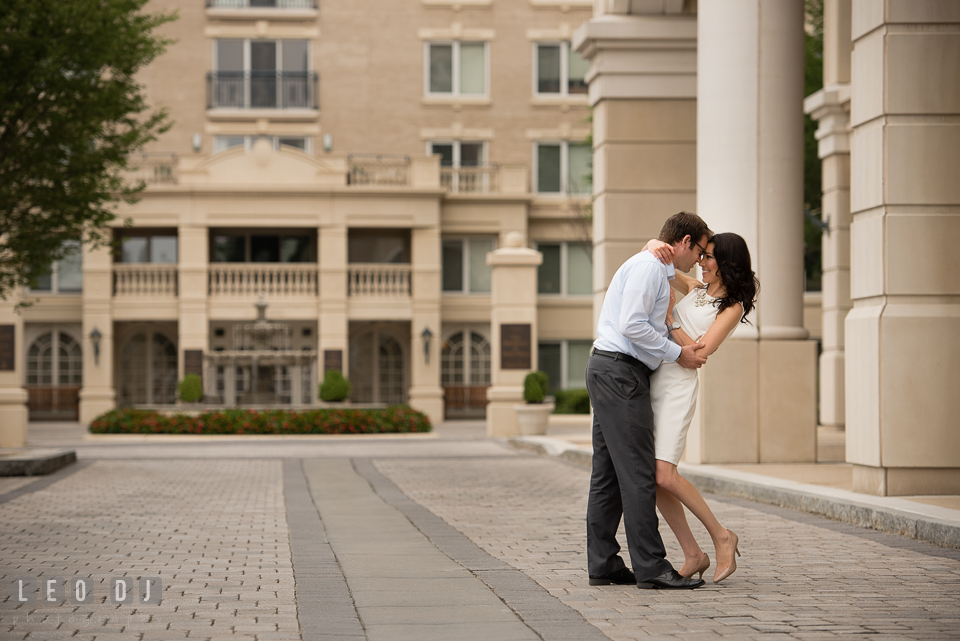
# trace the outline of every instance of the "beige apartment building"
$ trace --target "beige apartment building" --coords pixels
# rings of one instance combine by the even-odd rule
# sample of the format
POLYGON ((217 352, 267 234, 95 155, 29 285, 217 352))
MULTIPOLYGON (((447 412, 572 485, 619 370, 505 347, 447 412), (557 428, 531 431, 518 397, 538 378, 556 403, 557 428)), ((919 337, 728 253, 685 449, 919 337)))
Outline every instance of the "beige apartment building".
POLYGON ((4 381, 5 440, 16 442, 26 425, 23 418, 88 420, 114 407, 174 405, 177 383, 187 372, 202 375, 207 402, 227 406, 274 405, 294 407, 317 404, 317 386, 327 368, 342 369, 353 384, 352 401, 377 404, 408 403, 437 421, 445 417, 483 417, 492 375, 491 273, 485 257, 515 231, 544 256, 535 285, 518 295, 536 303, 526 369, 546 368, 556 388, 580 387, 593 332, 590 227, 584 208, 589 202, 591 149, 585 61, 570 46, 571 33, 591 15, 591 1, 577 0, 154 0, 149 11, 179 11, 179 19, 162 30, 176 42, 141 75, 150 104, 167 108, 176 124, 137 159, 134 177, 148 183, 139 203, 119 210, 112 247, 79 250, 22 299, 36 302, 18 315, 3 307, 4 323, 11 328, 14 368, 4 381))

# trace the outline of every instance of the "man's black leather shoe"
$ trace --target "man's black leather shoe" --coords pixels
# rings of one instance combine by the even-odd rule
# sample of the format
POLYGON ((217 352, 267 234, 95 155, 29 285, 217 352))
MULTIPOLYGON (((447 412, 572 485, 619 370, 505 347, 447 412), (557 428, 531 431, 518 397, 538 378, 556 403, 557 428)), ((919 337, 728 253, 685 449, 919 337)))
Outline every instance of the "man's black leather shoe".
POLYGON ((593 586, 617 584, 618 585, 631 585, 636 583, 636 579, 634 573, 630 570, 625 568, 614 572, 597 576, 590 575, 589 580, 589 585, 593 586))
POLYGON ((699 587, 705 584, 703 579, 686 578, 679 574, 675 569, 671 568, 670 570, 658 576, 637 584, 638 589, 690 589, 699 587))

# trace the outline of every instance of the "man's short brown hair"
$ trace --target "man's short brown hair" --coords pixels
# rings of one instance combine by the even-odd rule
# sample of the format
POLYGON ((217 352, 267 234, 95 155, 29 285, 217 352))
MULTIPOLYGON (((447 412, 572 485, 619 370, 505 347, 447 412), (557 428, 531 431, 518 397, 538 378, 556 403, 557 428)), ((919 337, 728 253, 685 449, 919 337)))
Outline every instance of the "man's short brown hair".
POLYGON ((685 236, 689 235, 692 242, 698 242, 705 236, 709 239, 713 234, 706 224, 698 215, 687 212, 680 212, 668 218, 661 229, 658 240, 672 245, 682 240, 685 236))

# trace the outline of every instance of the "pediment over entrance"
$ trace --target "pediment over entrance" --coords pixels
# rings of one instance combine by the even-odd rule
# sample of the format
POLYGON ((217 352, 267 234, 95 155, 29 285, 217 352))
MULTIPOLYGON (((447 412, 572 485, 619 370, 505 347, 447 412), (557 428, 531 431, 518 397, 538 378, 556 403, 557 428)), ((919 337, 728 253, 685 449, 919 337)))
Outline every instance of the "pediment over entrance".
POLYGON ((192 167, 181 166, 180 179, 181 184, 232 184, 255 185, 324 185, 333 186, 346 184, 347 166, 344 158, 319 158, 296 149, 284 147, 277 152, 267 140, 259 139, 249 151, 239 147, 204 158, 192 167))

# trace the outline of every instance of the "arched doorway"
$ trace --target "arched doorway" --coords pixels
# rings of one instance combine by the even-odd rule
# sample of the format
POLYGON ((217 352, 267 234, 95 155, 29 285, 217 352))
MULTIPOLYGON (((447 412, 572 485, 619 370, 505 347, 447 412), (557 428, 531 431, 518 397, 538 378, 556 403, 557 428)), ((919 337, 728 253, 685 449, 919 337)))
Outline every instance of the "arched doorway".
POLYGON ((77 420, 79 407, 79 393, 82 383, 82 349, 79 341, 66 332, 54 330, 42 334, 31 343, 27 351, 25 387, 28 393, 28 407, 30 420, 77 420))
POLYGON ((350 380, 352 384, 351 400, 358 403, 381 403, 391 405, 405 402, 407 390, 405 371, 406 367, 404 351, 400 341, 390 333, 379 329, 372 329, 358 334, 350 343, 350 380))
POLYGON ((144 331, 135 334, 129 338, 120 350, 120 379, 118 404, 122 406, 172 404, 176 402, 176 392, 178 365, 176 344, 163 334, 155 331, 144 331))
POLYGON ((491 380, 491 347, 489 341, 481 334, 475 331, 462 330, 452 334, 443 342, 441 350, 441 383, 444 390, 445 410, 445 418, 481 418, 485 416, 486 401, 486 392, 491 380))

